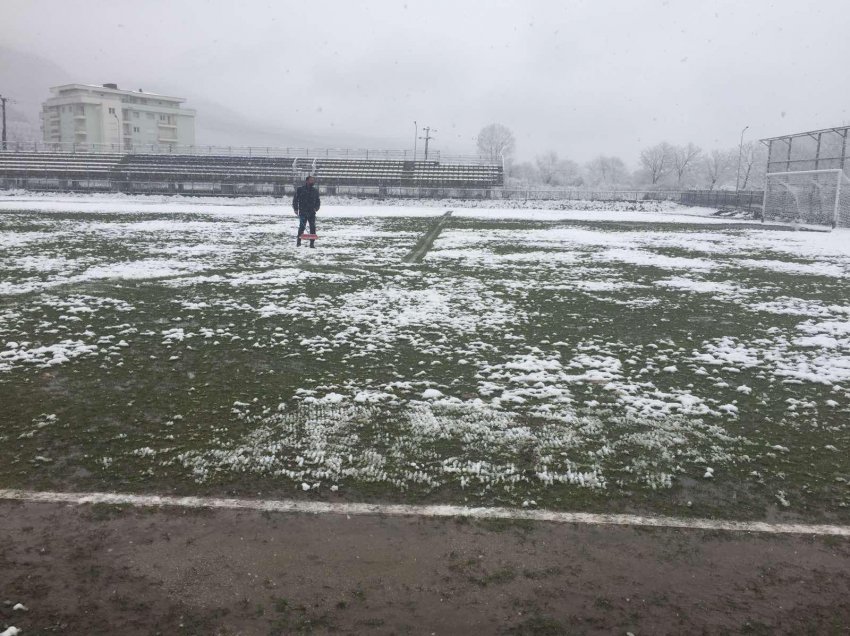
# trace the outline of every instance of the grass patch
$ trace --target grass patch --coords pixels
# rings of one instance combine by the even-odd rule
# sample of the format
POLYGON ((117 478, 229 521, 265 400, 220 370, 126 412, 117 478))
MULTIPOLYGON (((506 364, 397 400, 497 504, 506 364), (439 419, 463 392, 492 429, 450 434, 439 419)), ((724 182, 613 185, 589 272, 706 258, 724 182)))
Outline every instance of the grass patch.
MULTIPOLYGON (((434 218, 325 219, 321 249, 296 251, 277 218, 128 214, 21 214, 0 216, 0 238, 10 247, 0 261, 0 403, 0 487, 91 490, 412 502, 762 518, 775 513, 822 520, 850 520, 850 428, 850 382, 841 367, 850 352, 844 328, 850 303, 844 272, 849 258, 807 248, 800 234, 727 226, 493 220, 452 217, 421 262, 404 264, 401 259, 430 228, 434 218), (537 239, 518 245, 515 234, 519 226, 537 239)), ((523 521, 475 523, 489 531, 524 530, 523 521)))

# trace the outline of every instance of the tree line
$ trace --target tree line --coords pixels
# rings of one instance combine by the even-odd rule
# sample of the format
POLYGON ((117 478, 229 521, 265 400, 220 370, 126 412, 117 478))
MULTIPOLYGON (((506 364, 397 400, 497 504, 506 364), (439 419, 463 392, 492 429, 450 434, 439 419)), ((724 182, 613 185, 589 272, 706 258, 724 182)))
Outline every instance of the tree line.
POLYGON ((692 143, 677 145, 664 141, 644 148, 631 168, 621 157, 602 155, 582 164, 562 156, 554 149, 538 155, 531 161, 514 161, 516 143, 512 131, 500 124, 490 124, 482 129, 477 138, 478 153, 491 160, 505 162, 505 182, 507 186, 612 189, 629 189, 634 188, 661 189, 735 189, 737 181, 740 190, 763 189, 767 157, 765 147, 757 141, 750 141, 739 147, 705 150, 692 143))

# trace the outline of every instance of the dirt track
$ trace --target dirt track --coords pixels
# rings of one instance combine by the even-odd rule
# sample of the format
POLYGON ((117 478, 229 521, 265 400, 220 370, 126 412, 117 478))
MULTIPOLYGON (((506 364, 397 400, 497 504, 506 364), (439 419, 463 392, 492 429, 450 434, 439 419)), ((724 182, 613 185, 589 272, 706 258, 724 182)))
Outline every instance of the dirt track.
POLYGON ((188 511, 2 502, 0 506, 0 604, 0 629, 13 624, 30 634, 284 634, 295 633, 388 634, 735 633, 842 634, 850 631, 850 540, 687 531, 397 518, 272 514, 247 511, 188 511), (12 611, 11 604, 25 603, 29 612, 12 611))

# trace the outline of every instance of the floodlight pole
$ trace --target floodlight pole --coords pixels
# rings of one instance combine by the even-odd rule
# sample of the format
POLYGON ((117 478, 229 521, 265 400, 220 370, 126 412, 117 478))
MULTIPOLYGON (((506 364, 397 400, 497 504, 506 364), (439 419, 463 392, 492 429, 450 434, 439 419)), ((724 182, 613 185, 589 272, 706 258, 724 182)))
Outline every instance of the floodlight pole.
POLYGON ((740 174, 742 155, 743 138, 745 132, 749 126, 745 126, 741 133, 740 141, 739 146, 739 153, 737 170, 736 179, 736 207, 740 207, 739 200, 739 192, 740 174))
POLYGON ((2 150, 6 151, 7 147, 7 138, 6 115, 6 102, 8 98, 0 96, 0 102, 2 105, 2 150))

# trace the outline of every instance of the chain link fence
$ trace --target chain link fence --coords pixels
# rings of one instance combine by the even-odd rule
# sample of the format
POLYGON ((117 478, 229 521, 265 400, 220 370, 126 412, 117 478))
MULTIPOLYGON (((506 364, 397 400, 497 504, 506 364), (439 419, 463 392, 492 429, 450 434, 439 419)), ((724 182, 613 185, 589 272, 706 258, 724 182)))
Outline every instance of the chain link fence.
POLYGON ((681 192, 680 203, 691 206, 697 206, 713 208, 728 208, 743 209, 753 211, 760 211, 763 205, 764 195, 764 190, 733 191, 721 190, 689 190, 681 192))

